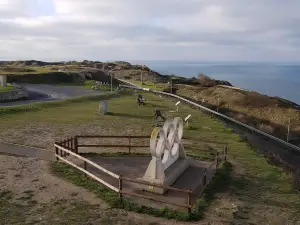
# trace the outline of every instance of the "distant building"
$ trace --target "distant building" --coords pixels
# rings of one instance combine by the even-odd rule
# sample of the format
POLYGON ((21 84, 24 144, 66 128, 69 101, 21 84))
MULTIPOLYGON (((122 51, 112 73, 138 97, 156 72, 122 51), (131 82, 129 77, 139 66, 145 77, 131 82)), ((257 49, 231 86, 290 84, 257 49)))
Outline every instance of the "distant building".
POLYGON ((6 86, 7 86, 7 79, 6 75, 0 75, 0 87, 3 86, 1 87, 6 86))

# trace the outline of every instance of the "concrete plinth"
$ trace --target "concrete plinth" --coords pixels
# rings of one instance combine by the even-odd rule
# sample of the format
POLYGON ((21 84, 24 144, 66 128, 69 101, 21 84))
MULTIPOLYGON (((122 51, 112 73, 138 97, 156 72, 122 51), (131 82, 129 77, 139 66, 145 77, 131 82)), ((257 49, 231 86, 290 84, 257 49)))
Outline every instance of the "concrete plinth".
MULTIPOLYGON (((179 159, 174 163, 166 170, 164 171, 165 177, 163 178, 158 179, 154 179, 150 177, 145 176, 141 178, 137 179, 143 181, 156 185, 166 186, 170 186, 174 183, 175 183, 178 178, 189 168, 189 164, 188 160, 184 159, 179 159)), ((167 189, 162 188, 154 187, 150 185, 141 185, 140 187, 141 189, 146 191, 151 192, 158 194, 165 194, 166 191, 167 193, 167 189)))

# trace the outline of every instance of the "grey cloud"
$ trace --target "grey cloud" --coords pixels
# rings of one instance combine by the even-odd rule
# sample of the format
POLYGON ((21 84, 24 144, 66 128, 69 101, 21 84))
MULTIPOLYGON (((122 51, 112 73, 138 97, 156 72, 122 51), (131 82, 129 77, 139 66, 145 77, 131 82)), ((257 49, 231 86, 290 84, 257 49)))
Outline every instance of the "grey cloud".
MULTIPOLYGON (((10 46, 12 50, 7 53, 7 47, 0 49, 0 58, 7 57, 46 57, 40 53, 39 48, 43 44, 56 47, 53 49, 46 49, 47 56, 56 59, 63 57, 68 58, 108 58, 124 59, 128 58, 135 59, 177 59, 236 60, 240 59, 251 60, 269 59, 274 60, 300 60, 300 56, 298 52, 300 44, 300 29, 298 25, 300 21, 298 10, 300 6, 300 1, 292 0, 287 4, 280 0, 251 1, 223 0, 202 1, 198 0, 182 1, 176 0, 157 1, 159 0, 147 1, 127 0, 125 8, 124 1, 116 0, 115 5, 120 4, 119 7, 103 6, 97 5, 97 1, 85 0, 91 3, 86 7, 87 13, 83 9, 80 13, 96 19, 77 21, 54 15, 55 20, 47 23, 43 26, 27 27, 9 22, 2 19, 21 17, 26 18, 30 17, 28 5, 23 5, 23 9, 0 9, 0 41, 10 46), (192 28, 184 31, 176 27, 176 21, 185 21, 189 16, 198 14, 209 5, 220 5, 224 9, 222 16, 228 18, 241 29, 235 30, 205 30, 197 26, 197 21, 193 21, 192 28), (111 22, 103 23, 96 20, 101 18, 102 13, 106 15, 113 14, 119 22, 111 22), (124 47, 114 46, 106 46, 98 43, 109 41, 118 43, 119 39, 124 41, 124 47), (126 16, 130 17, 130 23, 125 22, 126 16), (33 37, 33 41, 28 41, 25 37, 33 37), (31 49, 28 45, 32 45, 31 49)), ((79 2, 75 0, 74 5, 79 2)), ((213 21, 206 21, 208 24, 213 21)))

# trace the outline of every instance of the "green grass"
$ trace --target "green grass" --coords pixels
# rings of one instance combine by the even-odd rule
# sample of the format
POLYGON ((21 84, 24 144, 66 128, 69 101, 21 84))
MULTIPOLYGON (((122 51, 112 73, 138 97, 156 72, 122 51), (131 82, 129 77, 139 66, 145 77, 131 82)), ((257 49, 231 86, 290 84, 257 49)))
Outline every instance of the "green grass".
POLYGON ((154 84, 154 82, 150 81, 145 81, 143 85, 142 84, 140 81, 130 81, 132 82, 139 86, 143 88, 148 88, 152 90, 161 91, 163 91, 165 85, 163 84, 157 83, 159 84, 154 84))
POLYGON ((63 224, 67 225, 90 224, 91 220, 95 224, 112 224, 119 223, 136 224, 130 219, 126 219, 125 215, 119 212, 112 210, 107 210, 103 211, 103 208, 97 204, 92 205, 85 201, 73 200, 68 199, 68 200, 63 199, 53 200, 47 203, 40 203, 32 199, 34 193, 30 191, 24 191, 22 198, 8 190, 0 190, 0 224, 19 225, 27 224, 29 225, 42 224, 61 225, 63 224))
POLYGON ((15 89, 12 85, 8 84, 7 86, 0 86, 0 94, 2 92, 6 92, 15 90, 15 89))
POLYGON ((149 94, 141 93, 148 103, 144 106, 138 107, 136 103, 136 95, 129 94, 119 97, 115 93, 113 97, 109 95, 94 97, 89 97, 50 103, 44 103, 28 106, 0 109, 0 141, 4 140, 22 144, 35 144, 39 147, 53 146, 54 141, 78 134, 116 134, 149 135, 154 127, 153 112, 153 105, 161 109, 163 114, 168 117, 180 116, 184 118, 189 114, 193 115, 188 122, 192 129, 185 129, 184 136, 189 141, 184 145, 187 153, 195 155, 204 160, 213 160, 215 149, 223 147, 222 142, 228 142, 229 146, 228 157, 231 164, 231 177, 224 180, 226 188, 221 191, 217 188, 213 198, 209 201, 201 200, 204 207, 201 211, 212 215, 212 220, 226 220, 233 224, 269 224, 275 224, 285 218, 292 224, 300 220, 300 195, 293 189, 292 184, 291 174, 283 172, 281 168, 269 164, 237 134, 217 120, 208 116, 200 111, 184 104, 180 105, 178 114, 168 112, 175 109, 174 102, 149 94), (96 113, 99 100, 108 98, 108 105, 109 115, 100 115, 96 113), (238 206, 228 208, 228 204, 238 206))

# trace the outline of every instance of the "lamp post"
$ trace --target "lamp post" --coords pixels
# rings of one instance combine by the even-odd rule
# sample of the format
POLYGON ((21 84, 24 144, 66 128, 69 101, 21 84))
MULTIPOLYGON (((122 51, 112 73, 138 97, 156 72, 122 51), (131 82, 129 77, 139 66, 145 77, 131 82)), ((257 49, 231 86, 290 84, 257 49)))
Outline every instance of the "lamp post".
POLYGON ((111 93, 113 91, 112 82, 113 82, 112 75, 112 71, 111 66, 109 66, 107 67, 111 70, 109 70, 109 74, 111 77, 111 83, 110 81, 111 85, 111 93))
POLYGON ((142 66, 141 75, 141 84, 143 87, 143 73, 144 65, 142 66))

